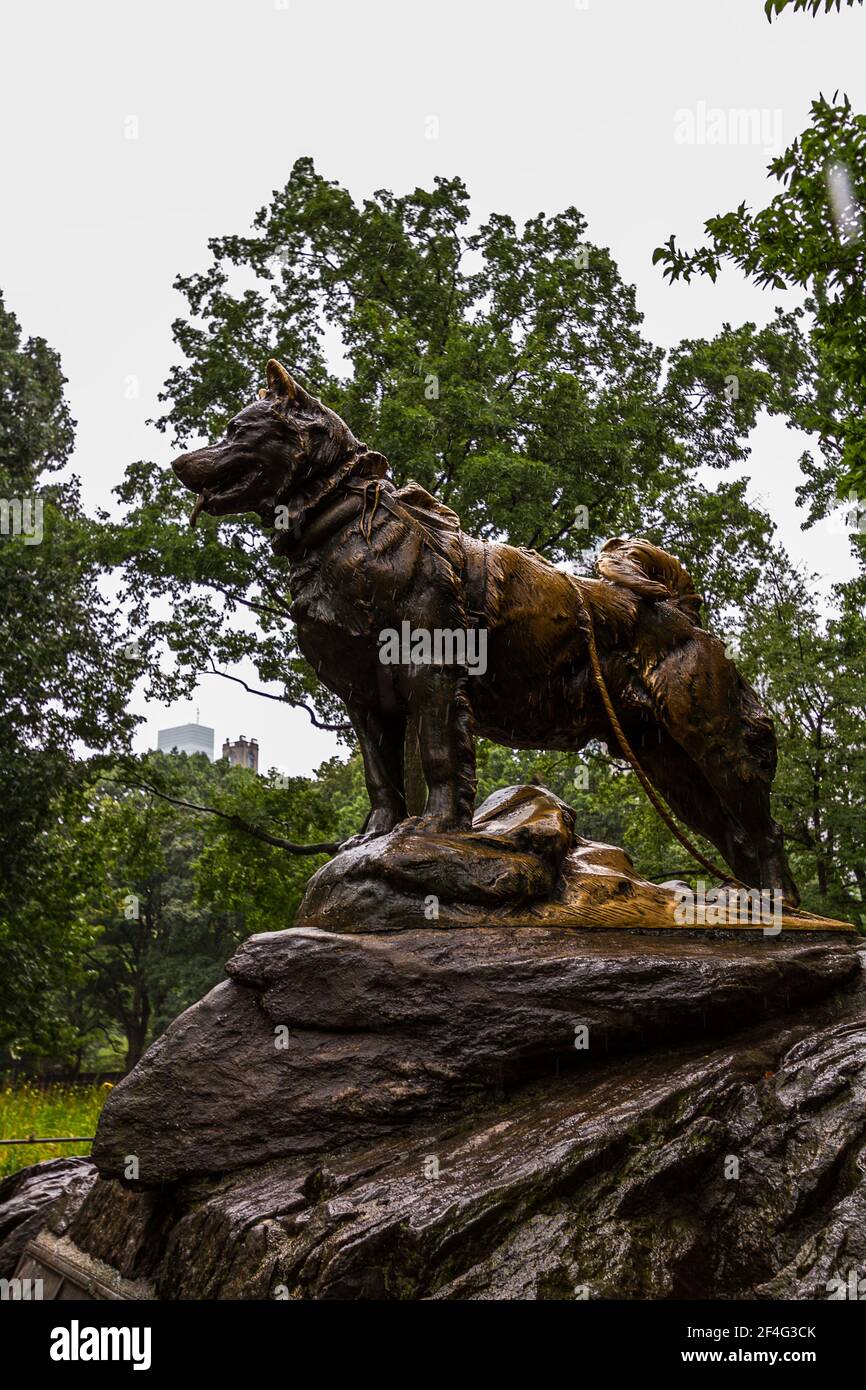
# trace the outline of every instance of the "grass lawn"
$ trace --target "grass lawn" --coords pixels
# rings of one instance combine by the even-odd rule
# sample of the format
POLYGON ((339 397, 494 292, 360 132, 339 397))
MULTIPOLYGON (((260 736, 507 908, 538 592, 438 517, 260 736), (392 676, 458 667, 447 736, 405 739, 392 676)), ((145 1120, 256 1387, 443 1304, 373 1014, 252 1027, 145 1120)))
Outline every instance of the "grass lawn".
MULTIPOLYGON (((22 1080, 14 1085, 4 1084, 0 1092, 0 1139, 51 1136, 90 1136, 94 1134, 97 1119, 112 1083, 84 1084, 49 1083, 42 1085, 22 1080)), ((89 1154, 91 1145, 78 1144, 0 1145, 0 1179, 19 1169, 47 1159, 89 1154)))

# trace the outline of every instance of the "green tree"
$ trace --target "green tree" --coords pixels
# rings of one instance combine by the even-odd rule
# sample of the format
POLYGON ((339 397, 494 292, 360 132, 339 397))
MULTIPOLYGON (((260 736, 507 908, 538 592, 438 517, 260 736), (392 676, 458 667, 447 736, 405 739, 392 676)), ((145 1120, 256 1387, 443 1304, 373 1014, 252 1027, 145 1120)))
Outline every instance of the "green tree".
POLYGON ((50 1024, 18 1035, 18 1048, 77 1066, 96 1039, 123 1040, 127 1070, 137 1062, 146 1046, 182 1011, 223 978, 224 961, 250 932, 289 927, 309 875, 363 815, 364 790, 359 760, 330 760, 315 778, 265 778, 221 760, 212 765, 206 757, 151 753, 110 763, 102 758, 91 763, 91 786, 80 790, 63 820, 63 838, 53 861, 58 885, 58 909, 70 917, 69 937, 75 941, 74 964, 43 1001, 50 1024), (316 857, 293 853, 285 830, 320 838, 323 828, 333 834, 316 857))
POLYGON ((866 116, 855 114, 848 99, 828 101, 821 96, 811 104, 811 124, 768 168, 781 189, 766 207, 753 212, 743 203, 735 210, 706 220, 707 244, 691 252, 682 251, 673 236, 653 253, 667 278, 689 280, 698 273, 714 280, 727 260, 765 289, 801 289, 804 303, 787 318, 800 322, 801 372, 780 378, 763 402, 771 412, 785 414, 791 424, 815 437, 819 457, 806 453, 800 463, 808 481, 798 490, 801 504, 808 505, 810 521, 822 516, 851 488, 866 493, 866 229, 862 212, 866 191, 866 116))
MULTIPOLYGON (((153 752, 114 766, 97 780, 75 836, 79 844, 96 843, 101 853, 101 872, 92 881, 85 911, 91 937, 81 956, 87 973, 87 996, 109 1026, 125 1039, 127 1070, 138 1061, 147 1044, 181 1011, 222 978, 225 959, 246 933, 243 917, 221 905, 212 908, 198 899, 196 867, 209 831, 203 814, 189 808, 198 805, 226 806, 225 816, 231 816, 244 784, 257 782, 254 774, 221 761, 213 765, 204 755, 169 755, 153 752)), ((254 872, 246 879, 251 895, 261 886, 254 872)))
POLYGON ((770 558, 759 592, 750 600, 743 620, 739 659, 776 723, 780 749, 779 767, 774 790, 776 813, 785 826, 793 870, 800 885, 805 906, 824 914, 862 921, 866 899, 866 830, 863 813, 866 784, 866 696, 864 580, 836 586, 837 615, 825 620, 820 614, 814 580, 796 571, 783 550, 770 558))
MULTIPOLYGON (((60 477, 72 449, 74 428, 64 396, 64 382, 58 358, 40 337, 23 340, 18 322, 0 298, 0 793, 3 803, 0 848, 0 1043, 26 1028, 31 1034, 52 1025, 45 1008, 46 997, 71 966, 75 949, 72 914, 56 902, 56 867, 63 837, 64 791, 72 794, 82 778, 82 765, 74 761, 76 747, 99 751, 124 749, 135 721, 126 708, 136 665, 123 659, 126 639, 119 617, 98 589, 103 569, 95 557, 91 531, 81 508, 77 479, 67 473, 60 477)), ((74 875, 68 891, 74 898, 74 875)))
MULTIPOLYGON (((767 290, 801 290, 802 304, 784 314, 777 308, 773 325, 788 324, 780 339, 787 361, 780 370, 766 351, 759 354, 768 374, 757 386, 763 408, 813 437, 814 445, 799 459, 804 480, 796 489, 807 527, 834 510, 846 493, 850 543, 860 566, 861 578, 835 588, 831 616, 821 617, 815 584, 797 573, 782 550, 762 549, 757 556, 753 592, 745 591, 729 613, 749 675, 776 720, 781 754, 774 795, 779 818, 785 826, 805 904, 821 912, 862 920, 865 889, 861 830, 866 789, 862 739, 864 622, 865 510, 856 491, 866 492, 866 350, 864 285, 866 233, 863 217, 866 116, 855 114, 847 98, 819 99, 812 103, 810 125, 768 169, 781 188, 764 209, 753 211, 745 206, 706 221, 707 244, 691 252, 682 251, 673 235, 652 257, 672 281, 707 274, 714 282, 727 261, 767 290)), ((796 8, 817 12, 821 5, 798 0, 796 8)), ((786 5, 767 4, 768 15, 786 5)))
MULTIPOLYGON (((292 922, 310 876, 329 857, 327 852, 314 856, 299 856, 257 838, 222 817, 208 818, 203 849, 195 867, 199 900, 214 910, 219 907, 243 923, 246 933, 286 929, 292 922)), ((279 832, 306 843, 328 840, 335 844, 349 837, 363 821, 369 808, 360 756, 356 753, 348 759, 332 758, 319 767, 313 777, 265 778, 248 775, 233 779, 215 804, 226 814, 239 815, 244 825, 279 832)))

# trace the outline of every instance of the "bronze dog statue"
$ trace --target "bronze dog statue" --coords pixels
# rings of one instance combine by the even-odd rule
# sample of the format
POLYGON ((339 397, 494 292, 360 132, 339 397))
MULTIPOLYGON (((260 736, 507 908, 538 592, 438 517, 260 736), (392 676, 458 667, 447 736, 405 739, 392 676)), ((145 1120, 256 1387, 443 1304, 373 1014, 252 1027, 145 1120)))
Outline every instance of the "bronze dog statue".
POLYGON ((769 803, 777 753, 772 722, 718 640, 698 625, 700 600, 681 562, 645 540, 609 540, 598 557, 598 578, 573 578, 530 550, 472 539, 461 531, 458 516, 414 483, 398 490, 385 476, 388 462, 356 439, 344 421, 270 360, 265 391, 232 419, 222 442, 178 457, 172 467, 198 498, 191 516, 255 512, 275 531, 273 550, 287 559, 299 647, 324 683, 344 702, 360 743, 371 810, 364 828, 369 835, 384 834, 406 818, 402 754, 407 718, 416 723, 429 799, 416 827, 433 831, 469 828, 475 797, 474 732, 507 746, 577 751, 594 738, 617 746, 588 661, 587 604, 606 686, 642 768, 678 816, 717 847, 740 880, 755 887, 780 889, 791 906, 799 900, 769 803))

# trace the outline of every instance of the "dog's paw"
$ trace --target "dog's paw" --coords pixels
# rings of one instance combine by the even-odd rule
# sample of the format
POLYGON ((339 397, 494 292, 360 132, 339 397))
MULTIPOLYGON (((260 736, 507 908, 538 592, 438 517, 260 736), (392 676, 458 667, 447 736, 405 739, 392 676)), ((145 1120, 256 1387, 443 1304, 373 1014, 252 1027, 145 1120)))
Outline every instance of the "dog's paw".
POLYGON ((471 824, 465 825, 456 824, 453 818, 438 814, 425 814, 407 818, 401 822, 398 828, 401 834, 435 835, 460 833, 471 828, 471 824))
POLYGON ((341 853, 346 850, 354 848, 379 838, 388 833, 385 829, 359 832, 339 844, 337 852, 341 853))
POLYGON ((388 834, 399 824, 398 817, 383 807, 371 813, 363 829, 340 844, 339 852, 364 844, 388 834))

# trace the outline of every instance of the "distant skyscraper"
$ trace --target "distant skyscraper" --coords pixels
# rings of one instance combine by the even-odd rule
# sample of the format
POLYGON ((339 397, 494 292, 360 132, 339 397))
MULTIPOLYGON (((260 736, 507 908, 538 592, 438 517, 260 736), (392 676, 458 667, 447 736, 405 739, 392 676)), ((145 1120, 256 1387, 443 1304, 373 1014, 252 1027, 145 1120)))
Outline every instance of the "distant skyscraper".
POLYGON ((228 760, 232 765, 246 767, 258 773, 258 744, 255 738, 247 741, 244 735, 241 735, 238 740, 233 743, 227 739, 223 744, 222 757, 228 760))
POLYGON ((169 753, 175 752, 189 754, 204 753, 210 761, 214 761, 214 730, 198 723, 190 723, 158 731, 158 750, 169 753))

